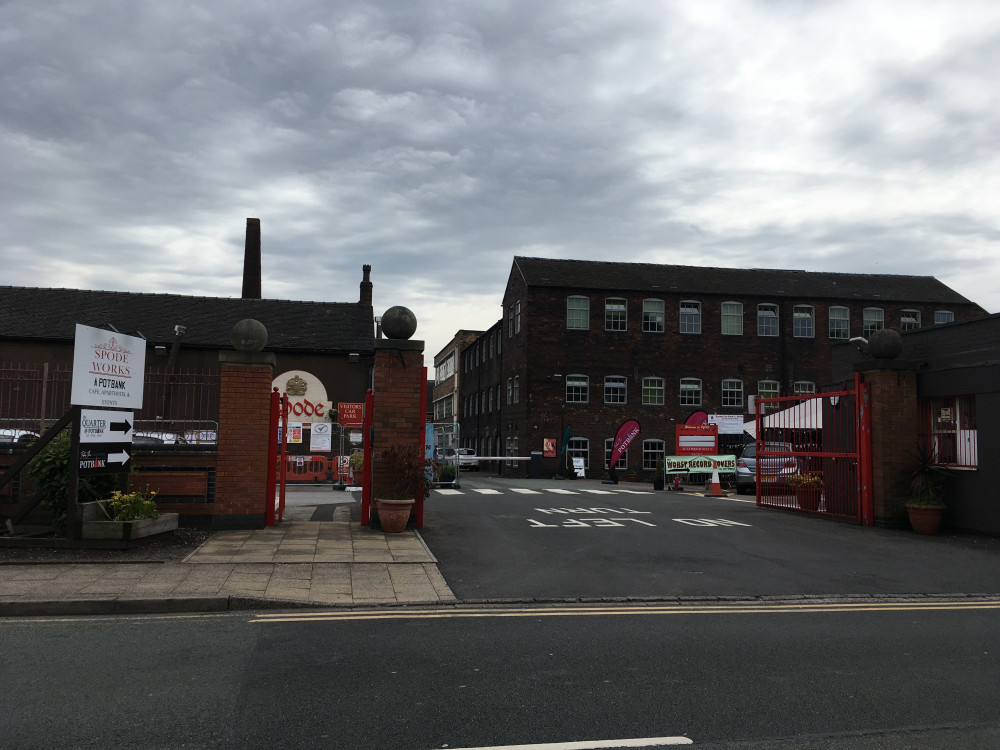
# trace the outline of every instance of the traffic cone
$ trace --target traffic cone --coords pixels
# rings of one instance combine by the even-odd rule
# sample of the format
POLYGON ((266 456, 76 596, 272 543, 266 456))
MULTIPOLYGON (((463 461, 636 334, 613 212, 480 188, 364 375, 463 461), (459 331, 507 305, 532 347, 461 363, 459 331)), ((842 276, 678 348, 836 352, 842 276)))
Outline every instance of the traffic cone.
POLYGON ((724 496, 721 486, 717 465, 717 462, 713 461, 713 470, 710 490, 707 496, 724 496))

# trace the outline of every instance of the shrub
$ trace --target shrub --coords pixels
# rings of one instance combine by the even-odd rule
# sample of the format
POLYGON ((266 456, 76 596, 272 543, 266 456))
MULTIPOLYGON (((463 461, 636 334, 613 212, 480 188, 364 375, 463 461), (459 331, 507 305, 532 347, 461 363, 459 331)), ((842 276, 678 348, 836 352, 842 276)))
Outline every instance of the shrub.
POLYGON ((454 482, 456 474, 455 467, 450 464, 444 464, 438 468, 438 481, 443 482, 454 482))
POLYGON ((433 468, 433 463, 425 457, 419 446, 400 443, 396 443, 381 452, 380 458, 383 474, 375 493, 376 497, 382 499, 419 499, 428 497, 430 490, 430 478, 434 473, 428 474, 428 470, 433 468))
POLYGON ((814 474, 796 474, 788 477, 788 484, 794 489, 818 489, 823 487, 823 480, 821 476, 814 474))
POLYGON ((159 513, 154 499, 156 492, 135 491, 127 493, 115 491, 110 498, 104 501, 103 505, 113 521, 130 521, 157 517, 159 513))
MULTIPOLYGON (((51 441, 29 463, 27 471, 33 485, 43 493, 42 505, 51 512, 53 525, 60 529, 65 525, 68 488, 68 473, 70 450, 70 435, 68 430, 64 430, 51 441)), ((107 475, 78 480, 78 502, 90 502, 107 496, 120 481, 116 475, 107 475)))

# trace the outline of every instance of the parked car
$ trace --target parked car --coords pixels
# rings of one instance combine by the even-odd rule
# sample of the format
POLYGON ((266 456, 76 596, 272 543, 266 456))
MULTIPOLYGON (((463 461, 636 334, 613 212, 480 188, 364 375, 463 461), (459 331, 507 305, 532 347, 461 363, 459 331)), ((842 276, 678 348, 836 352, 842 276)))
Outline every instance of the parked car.
MULTIPOLYGON (((756 487, 757 453, 757 447, 755 443, 746 444, 736 462, 735 484, 737 492, 746 494, 755 493, 756 487)), ((793 456, 767 456, 761 459, 760 470, 762 483, 779 483, 793 475, 799 473, 800 460, 793 456)), ((790 452, 794 449, 790 443, 769 443, 764 446, 764 451, 790 452)))
POLYGON ((465 448, 458 448, 457 452, 459 456, 460 469, 478 471, 480 470, 479 460, 476 453, 473 449, 465 448))
POLYGON ((30 443, 39 438, 38 433, 28 430, 4 428, 0 432, 0 443, 30 443))

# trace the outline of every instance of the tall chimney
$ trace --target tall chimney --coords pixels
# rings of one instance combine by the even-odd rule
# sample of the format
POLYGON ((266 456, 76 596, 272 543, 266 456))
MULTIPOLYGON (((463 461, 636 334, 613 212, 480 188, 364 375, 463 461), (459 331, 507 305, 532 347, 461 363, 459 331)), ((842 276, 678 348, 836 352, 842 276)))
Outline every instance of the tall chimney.
POLYGON ((370 279, 371 265, 365 264, 363 267, 363 280, 360 285, 360 295, 359 304, 371 307, 373 303, 373 285, 370 279))
POLYGON ((261 239, 260 218, 248 218, 246 226, 245 255, 244 260, 242 298, 247 299, 261 299, 261 239))

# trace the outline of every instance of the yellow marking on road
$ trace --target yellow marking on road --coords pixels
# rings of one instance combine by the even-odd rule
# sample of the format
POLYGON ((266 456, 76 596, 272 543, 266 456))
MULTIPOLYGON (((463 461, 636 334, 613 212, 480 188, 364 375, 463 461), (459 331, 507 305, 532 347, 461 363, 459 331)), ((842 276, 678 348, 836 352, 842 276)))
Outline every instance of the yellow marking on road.
POLYGON ((275 622, 301 622, 347 620, 445 619, 464 618, 608 616, 706 614, 740 614, 874 612, 909 611, 959 611, 1000 609, 1000 600, 980 600, 976 601, 885 602, 748 604, 742 605, 722 604, 706 605, 634 606, 506 608, 461 608, 437 609, 341 611, 262 614, 249 621, 254 623, 275 622))

